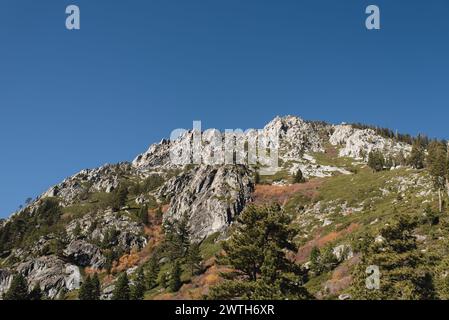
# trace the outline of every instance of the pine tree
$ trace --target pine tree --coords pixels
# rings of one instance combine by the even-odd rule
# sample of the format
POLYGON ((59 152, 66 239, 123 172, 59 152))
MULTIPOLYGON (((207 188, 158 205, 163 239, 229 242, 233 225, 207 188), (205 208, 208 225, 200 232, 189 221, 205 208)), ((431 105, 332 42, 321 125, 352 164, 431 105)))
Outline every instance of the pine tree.
POLYGON ((351 291, 353 299, 368 300, 407 300, 430 299, 434 298, 434 290, 431 276, 424 265, 424 259, 422 253, 418 250, 413 232, 417 222, 406 216, 401 216, 393 220, 380 230, 380 235, 383 241, 373 241, 374 236, 370 235, 365 236, 366 240, 365 245, 362 249, 362 262, 355 268, 353 286, 351 291), (366 270, 368 266, 378 266, 380 273, 380 289, 368 289, 366 283, 368 275, 366 270))
POLYGON ((360 158, 365 161, 366 161, 366 157, 367 155, 365 150, 361 149, 360 148, 359 154, 359 158, 360 158))
POLYGON ((148 225, 149 221, 148 214, 148 208, 145 204, 144 206, 140 208, 139 213, 139 218, 142 224, 147 225, 148 225))
POLYGON ((294 177, 294 183, 301 183, 305 182, 305 179, 301 170, 299 169, 298 169, 294 177))
POLYGON ((186 254, 189 248, 190 244, 190 232, 188 224, 189 222, 188 216, 184 215, 181 220, 177 223, 177 231, 179 246, 181 247, 182 251, 183 258, 186 254))
POLYGON ((164 245, 167 257, 168 257, 173 261, 185 257, 189 247, 190 243, 190 233, 188 223, 189 221, 186 215, 179 220, 171 222, 167 220, 164 225, 164 229, 165 237, 164 245))
POLYGON ((438 295, 438 299, 443 300, 449 300, 449 276, 448 272, 449 268, 449 240, 445 239, 443 243, 443 249, 441 252, 441 259, 436 266, 434 271, 435 277, 435 284, 437 289, 438 295))
POLYGON ((261 268, 260 280, 256 281, 253 285, 254 291, 253 295, 248 297, 257 300, 278 300, 282 299, 282 289, 280 291, 282 275, 280 270, 278 269, 277 262, 279 258, 277 255, 282 254, 274 248, 267 248, 261 268))
POLYGON ((320 275, 323 271, 322 265, 321 262, 321 253, 318 247, 314 246, 316 247, 313 247, 310 256, 310 270, 316 275, 320 275))
POLYGON ((164 222, 163 229, 164 235, 165 235, 163 244, 162 244, 164 255, 172 261, 179 259, 182 255, 182 248, 180 244, 179 236, 177 231, 176 222, 168 221, 168 220, 164 222))
POLYGON ((100 300, 101 292, 101 286, 99 278, 97 273, 95 273, 91 280, 91 300, 100 300))
POLYGON ((420 169, 424 168, 425 154, 424 148, 423 148, 422 144, 418 141, 417 141, 413 144, 412 149, 410 155, 407 160, 408 165, 409 165, 416 169, 420 169))
POLYGON ((296 246, 292 243, 295 233, 290 224, 291 218, 277 205, 266 207, 258 207, 253 205, 246 208, 239 217, 231 236, 223 245, 226 254, 225 258, 230 266, 236 270, 235 275, 230 275, 230 279, 212 288, 209 295, 210 299, 272 299, 276 298, 291 299, 305 299, 311 297, 303 286, 304 280, 304 272, 294 263, 287 259, 286 251, 296 252, 296 246))
POLYGON ((130 293, 129 280, 127 276, 126 272, 122 272, 117 281, 116 282, 115 288, 113 292, 112 299, 113 300, 130 300, 130 293))
POLYGON ((432 210, 431 206, 428 203, 426 207, 425 207, 423 216, 421 220, 423 224, 427 224, 430 226, 434 226, 440 223, 440 214, 432 210))
POLYGON ((394 165, 397 166, 403 166, 408 164, 408 160, 405 156, 403 152, 404 151, 400 151, 396 156, 395 154, 394 161, 394 165))
POLYGON ((448 174, 448 162, 446 146, 445 144, 438 142, 432 142, 429 146, 428 150, 427 165, 429 172, 432 177, 433 184, 438 193, 439 203, 439 212, 442 213, 442 190, 446 187, 446 183, 448 174))
POLYGON ((42 300, 43 295, 39 284, 36 284, 32 290, 30 291, 29 296, 29 300, 35 301, 42 300))
POLYGON ((380 151, 376 150, 375 151, 371 151, 368 156, 368 166, 374 170, 374 171, 378 172, 383 170, 385 165, 385 159, 383 155, 380 151))
POLYGON ((108 273, 110 273, 113 265, 113 263, 118 257, 117 252, 112 248, 104 251, 104 253, 106 260, 104 267, 108 273))
POLYGON ((159 271, 159 267, 158 263, 157 258, 154 254, 149 261, 149 262, 147 274, 147 283, 148 289, 152 289, 157 286, 159 271))
POLYGON ((261 267, 261 279, 265 282, 270 284, 277 280, 279 276, 279 271, 276 266, 278 257, 276 257, 276 254, 278 254, 277 250, 274 248, 268 248, 264 256, 264 261, 261 267))
POLYGON ((182 284, 181 279, 181 269, 180 265, 178 261, 175 261, 170 272, 170 278, 168 284, 170 291, 175 292, 176 292, 180 289, 182 284))
POLYGON ((143 300, 146 288, 144 271, 142 267, 140 267, 137 273, 137 276, 134 282, 135 283, 131 291, 132 291, 131 298, 133 300, 143 300))
POLYGON ((87 276, 87 277, 83 283, 82 283, 80 288, 79 291, 79 300, 92 300, 92 296, 93 286, 92 280, 90 276, 87 276))
POLYGON ((105 232, 104 237, 101 244, 102 248, 105 249, 111 248, 116 245, 117 245, 118 241, 118 236, 119 238, 120 232, 114 227, 112 227, 105 232))
POLYGON ((24 276, 19 273, 14 276, 11 285, 9 289, 5 294, 3 298, 5 300, 27 300, 29 299, 28 288, 27 282, 24 276))
POLYGON ((191 243, 188 252, 187 259, 187 264, 191 272, 192 276, 197 274, 201 271, 202 267, 201 265, 202 259, 200 252, 200 248, 199 244, 195 243, 191 243))
POLYGON ((334 269, 338 264, 338 261, 336 257, 333 252, 333 250, 331 246, 326 246, 328 247, 325 247, 321 255, 321 262, 325 271, 329 271, 334 269))
POLYGON ((318 247, 314 247, 311 252, 310 257, 310 269, 315 275, 319 275, 325 272, 327 272, 333 269, 337 266, 338 262, 335 256, 331 247, 330 246, 325 248, 321 251, 318 247))
POLYGON ((128 189, 126 186, 122 185, 112 193, 112 209, 115 211, 119 211, 126 203, 128 195, 128 189))

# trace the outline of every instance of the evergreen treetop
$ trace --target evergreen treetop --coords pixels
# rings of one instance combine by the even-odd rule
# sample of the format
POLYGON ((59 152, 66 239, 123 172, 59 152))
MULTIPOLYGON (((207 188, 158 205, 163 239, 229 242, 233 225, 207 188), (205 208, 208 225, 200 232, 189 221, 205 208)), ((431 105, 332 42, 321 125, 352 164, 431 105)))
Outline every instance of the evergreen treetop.
POLYGON ((134 285, 132 286, 131 295, 131 299, 134 300, 143 300, 144 298, 146 288, 144 271, 142 267, 140 267, 137 272, 137 275, 135 280, 134 281, 134 285))
POLYGON ((180 265, 178 261, 174 261, 170 274, 170 277, 168 285, 171 292, 176 292, 181 288, 182 284, 181 279, 181 275, 182 271, 180 265))
POLYGON ((127 275, 126 272, 122 272, 118 278, 116 282, 112 297, 112 300, 130 300, 130 291, 129 280, 127 275))
POLYGON ((304 278, 304 271, 293 262, 287 259, 286 251, 297 251, 293 242, 294 232, 290 225, 291 219, 278 205, 259 207, 253 205, 248 207, 241 213, 229 239, 222 245, 226 253, 225 258, 231 267, 237 271, 229 276, 230 279, 211 289, 209 299, 305 299, 311 297, 303 286, 304 278))
POLYGON ((393 220, 380 230, 381 241, 374 241, 372 236, 367 235, 367 240, 362 250, 362 261, 356 268, 354 272, 354 279, 352 291, 352 295, 354 299, 371 300, 388 300, 392 299, 407 300, 434 299, 434 290, 431 275, 425 267, 423 256, 421 252, 417 249, 416 239, 412 233, 416 225, 416 221, 406 216, 401 216, 393 220), (380 272, 380 288, 368 289, 366 283, 368 275, 367 271, 369 266, 377 266, 380 272))

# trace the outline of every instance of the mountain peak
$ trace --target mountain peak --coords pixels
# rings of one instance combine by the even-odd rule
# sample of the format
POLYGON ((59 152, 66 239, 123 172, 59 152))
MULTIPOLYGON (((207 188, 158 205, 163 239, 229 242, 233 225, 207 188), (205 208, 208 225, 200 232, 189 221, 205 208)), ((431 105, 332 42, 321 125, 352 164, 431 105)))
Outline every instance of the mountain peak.
MULTIPOLYGON (((321 186, 327 181, 344 181, 347 185, 359 180, 357 172, 361 171, 369 177, 372 173, 366 170, 367 154, 378 149, 388 158, 405 157, 411 152, 411 146, 392 137, 385 137, 372 128, 345 124, 334 125, 323 122, 308 122, 297 116, 276 116, 260 131, 262 135, 278 134, 278 169, 269 175, 261 175, 260 164, 177 165, 171 162, 169 153, 175 150, 186 150, 191 147, 194 131, 188 131, 175 141, 163 139, 138 156, 130 163, 108 164, 98 168, 83 170, 51 188, 26 207, 5 221, 0 221, 0 293, 6 291, 15 272, 25 273, 31 287, 39 282, 49 298, 56 298, 61 292, 79 289, 83 269, 101 272, 105 268, 118 272, 126 270, 132 273, 136 266, 146 261, 148 253, 162 244, 161 224, 172 225, 184 221, 192 242, 201 242, 212 237, 218 242, 226 238, 230 227, 245 208, 254 203, 265 203, 266 199, 277 202, 297 218, 312 235, 314 228, 331 225, 334 217, 321 207, 321 201, 315 200, 321 192, 327 206, 334 208, 337 201, 340 209, 359 213, 370 200, 355 204, 327 193, 321 186), (294 203, 304 198, 305 203, 294 203), (317 227, 316 221, 323 225, 317 227)), ((400 180, 395 180, 387 175, 384 182, 390 189, 401 183, 405 189, 413 187, 409 176, 404 173, 400 180)), ((430 187, 425 177, 412 177, 423 185, 418 194, 430 198, 430 187)), ((103 291, 103 298, 110 298, 111 283, 103 291)), ((207 146, 212 135, 203 135, 202 145, 207 146)), ((389 194, 389 189, 379 189, 380 194, 389 194)), ((254 130, 242 138, 249 139, 254 130)), ((392 168, 398 167, 394 161, 392 168)))

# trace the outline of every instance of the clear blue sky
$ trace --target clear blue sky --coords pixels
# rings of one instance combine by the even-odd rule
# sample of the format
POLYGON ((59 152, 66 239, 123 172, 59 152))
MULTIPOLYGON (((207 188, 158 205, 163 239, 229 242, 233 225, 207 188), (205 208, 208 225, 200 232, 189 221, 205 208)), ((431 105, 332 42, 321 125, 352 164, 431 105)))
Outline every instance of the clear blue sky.
POLYGON ((356 121, 385 126, 414 134, 421 132, 441 138, 449 138, 449 2, 445 0, 420 1, 382 0, 301 1, 297 0, 113 0, 1 0, 0 9, 0 216, 7 216, 29 196, 34 197, 79 170, 130 159, 178 127, 190 128, 193 120, 203 120, 203 127, 238 128, 261 127, 276 115, 295 114, 306 118, 333 122, 356 121), (367 31, 364 26, 365 9, 368 4, 380 5, 382 31, 367 31), (65 6, 76 3, 81 8, 81 31, 65 30, 65 6))

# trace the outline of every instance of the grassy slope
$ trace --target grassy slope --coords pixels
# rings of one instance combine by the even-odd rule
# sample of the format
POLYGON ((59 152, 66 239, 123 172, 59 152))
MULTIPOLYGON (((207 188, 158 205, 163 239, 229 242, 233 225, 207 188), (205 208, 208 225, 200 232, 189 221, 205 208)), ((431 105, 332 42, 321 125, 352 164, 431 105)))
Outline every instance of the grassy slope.
MULTIPOLYGON (((447 252, 444 239, 448 237, 447 218, 441 216, 439 224, 433 225, 427 222, 424 216, 424 212, 428 206, 435 212, 437 207, 437 201, 435 193, 431 190, 428 176, 426 172, 405 168, 375 173, 365 166, 357 165, 355 169, 356 174, 350 175, 341 175, 325 178, 318 190, 318 195, 311 200, 312 204, 320 203, 319 215, 321 219, 317 219, 317 212, 306 213, 296 212, 298 216, 296 223, 300 224, 300 234, 308 234, 298 241, 305 250, 307 244, 314 244, 334 247, 340 244, 350 244, 354 248, 360 235, 366 232, 376 234, 377 230, 383 226, 388 219, 403 214, 417 217, 420 222, 414 234, 425 236, 425 240, 419 242, 420 249, 428 255, 429 260, 438 256, 444 256, 447 252), (333 222, 327 226, 323 226, 323 217, 333 222), (349 226, 359 226, 355 228, 351 228, 351 232, 341 232, 349 226), (419 194, 424 191, 430 191, 423 194, 419 194)), ((349 266, 342 274, 332 271, 310 279, 306 286, 312 293, 322 292, 325 284, 329 283, 329 279, 342 278, 349 275, 353 266, 349 266)), ((320 164, 341 166, 346 160, 338 158, 333 162, 331 157, 321 154, 317 159, 320 164)), ((300 204, 304 203, 302 197, 293 198, 286 208, 294 208, 296 200, 300 204)), ((345 293, 344 287, 339 293, 345 293)), ((331 295, 326 298, 336 298, 331 295)))

